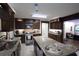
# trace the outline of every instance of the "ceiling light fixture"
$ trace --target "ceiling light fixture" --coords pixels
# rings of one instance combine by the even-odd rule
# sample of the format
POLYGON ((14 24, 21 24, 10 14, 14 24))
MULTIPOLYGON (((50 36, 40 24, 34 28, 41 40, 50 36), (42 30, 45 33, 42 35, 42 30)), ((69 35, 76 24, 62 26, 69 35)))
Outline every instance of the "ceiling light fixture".
POLYGON ((20 21, 20 22, 24 20, 20 19, 16 20, 19 21, 20 21))
POLYGON ((32 15, 32 17, 41 18, 47 18, 47 15, 43 14, 39 14, 38 11, 39 11, 38 8, 38 4, 34 4, 35 8, 35 11, 32 15))
POLYGON ((43 18, 47 18, 47 15, 41 14, 33 14, 32 17, 43 18))

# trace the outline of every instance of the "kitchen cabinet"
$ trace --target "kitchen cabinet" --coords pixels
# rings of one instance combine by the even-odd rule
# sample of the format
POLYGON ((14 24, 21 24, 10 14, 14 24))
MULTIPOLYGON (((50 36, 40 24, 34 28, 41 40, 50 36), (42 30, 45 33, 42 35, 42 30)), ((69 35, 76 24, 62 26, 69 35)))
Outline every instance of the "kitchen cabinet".
POLYGON ((52 29, 57 30, 61 30, 61 32, 62 30, 61 35, 57 35, 49 33, 48 36, 53 39, 60 42, 63 42, 63 21, 61 19, 63 18, 55 18, 57 19, 53 19, 49 21, 49 27, 50 25, 49 30, 52 29))
POLYGON ((5 31, 5 32, 14 30, 14 14, 15 14, 8 4, 6 3, 0 3, 0 7, 1 5, 0 10, 0 20, 1 18, 0 22, 1 20, 0 26, 1 24, 1 30, 0 31, 5 31))
POLYGON ((0 20, 0 32, 1 30, 1 18, 0 20))
POLYGON ((63 42, 62 37, 62 35, 56 35, 49 33, 48 32, 48 36, 53 39, 57 41, 62 43, 63 42))
POLYGON ((24 20, 20 19, 23 21, 18 21, 17 17, 15 20, 15 28, 18 29, 25 29, 25 25, 24 20))
POLYGON ((21 19, 17 18, 15 20, 15 28, 18 29, 32 29, 33 21, 32 19, 28 19, 22 18, 21 19), (22 21, 19 21, 20 20, 22 21))
POLYGON ((33 22, 33 29, 40 29, 40 20, 37 20, 33 22))
POLYGON ((1 23, 1 31, 10 31, 14 30, 14 20, 4 20, 6 19, 3 20, 2 18, 1 23))
POLYGON ((36 56, 47 56, 45 54, 38 44, 33 37, 34 45, 34 52, 36 56))
POLYGON ((40 29, 40 20, 30 19, 22 18, 18 19, 20 18, 16 18, 15 21, 15 28, 18 29, 40 29), (19 21, 20 20, 22 21, 19 21))
POLYGON ((54 19, 49 22, 50 28, 51 29, 62 29, 62 27, 63 21, 62 23, 61 18, 56 18, 58 19, 54 19))

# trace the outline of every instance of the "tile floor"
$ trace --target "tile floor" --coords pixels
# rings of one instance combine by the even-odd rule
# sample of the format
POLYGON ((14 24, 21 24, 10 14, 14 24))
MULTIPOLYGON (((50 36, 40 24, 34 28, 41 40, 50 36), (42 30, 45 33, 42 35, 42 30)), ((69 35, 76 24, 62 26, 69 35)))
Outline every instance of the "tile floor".
POLYGON ((34 46, 33 45, 29 45, 21 44, 21 51, 20 56, 34 56, 35 55, 34 52, 34 46))

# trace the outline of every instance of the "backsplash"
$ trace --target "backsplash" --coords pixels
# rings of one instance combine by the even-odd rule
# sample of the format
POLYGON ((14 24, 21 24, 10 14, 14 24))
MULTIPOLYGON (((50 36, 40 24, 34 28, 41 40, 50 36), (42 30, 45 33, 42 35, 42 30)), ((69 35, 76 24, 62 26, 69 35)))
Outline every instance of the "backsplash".
POLYGON ((6 37, 6 32, 0 32, 0 40, 4 40, 6 37))
MULTIPOLYGON (((31 32, 32 33, 34 32, 34 33, 41 33, 41 30, 40 29, 16 29, 15 32, 18 31, 19 34, 23 34, 23 32, 31 32)), ((16 33, 15 34, 16 34, 16 33)))
POLYGON ((6 33, 6 32, 0 32, 0 37, 7 34, 6 33))
MULTIPOLYGON (((14 35, 13 31, 7 32, 8 33, 8 37, 7 35, 8 39, 15 37, 14 36, 14 35)), ((0 37, 5 35, 6 37, 6 32, 0 32, 0 37)))
POLYGON ((49 29, 49 33, 53 34, 58 35, 62 33, 62 30, 60 29, 49 29))
POLYGON ((14 33, 15 32, 11 31, 8 33, 9 35, 8 34, 9 38, 14 38, 14 33))

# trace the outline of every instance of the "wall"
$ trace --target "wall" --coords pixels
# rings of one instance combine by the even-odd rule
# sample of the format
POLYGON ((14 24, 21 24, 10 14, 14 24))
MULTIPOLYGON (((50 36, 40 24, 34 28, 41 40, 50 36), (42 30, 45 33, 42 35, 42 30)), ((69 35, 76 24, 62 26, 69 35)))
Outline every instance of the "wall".
MULTIPOLYGON (((79 31, 76 31, 76 29, 75 29, 75 33, 74 33, 75 35, 79 35, 79 31)), ((79 28, 79 22, 75 23, 75 26, 78 25, 79 28)), ((75 27, 76 28, 76 27, 75 27)))
POLYGON ((66 37, 66 33, 70 33, 74 34, 74 27, 75 23, 74 22, 70 22, 66 21, 64 23, 64 40, 66 37), (72 31, 71 29, 72 26, 72 31))
POLYGON ((75 34, 75 29, 74 31, 75 25, 78 25, 79 23, 79 19, 74 19, 76 20, 65 21, 64 24, 64 28, 63 26, 64 30, 64 37, 62 38, 66 38, 66 34, 67 32, 70 33, 75 34), (71 32, 71 28, 72 26, 72 30, 71 32))

